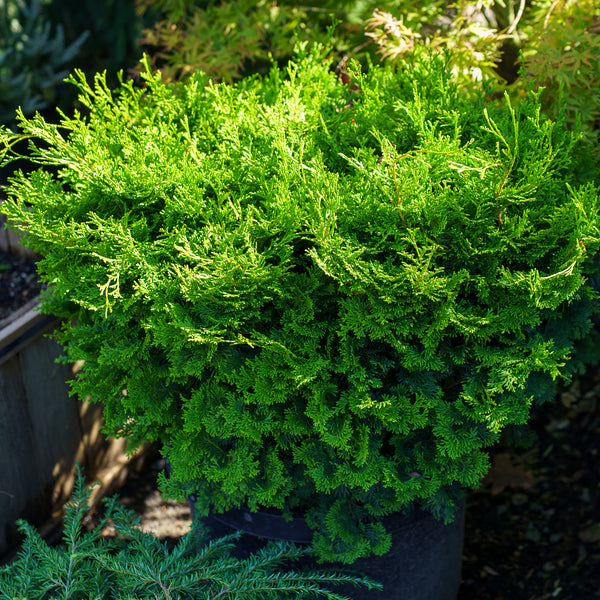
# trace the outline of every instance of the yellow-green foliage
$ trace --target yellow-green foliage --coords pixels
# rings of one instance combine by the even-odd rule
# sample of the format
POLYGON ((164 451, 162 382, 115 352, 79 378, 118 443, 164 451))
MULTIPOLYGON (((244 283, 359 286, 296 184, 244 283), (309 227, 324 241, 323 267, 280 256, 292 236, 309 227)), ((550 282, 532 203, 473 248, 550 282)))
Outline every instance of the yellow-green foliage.
POLYGON ((600 123, 600 6, 596 0, 556 0, 552 2, 546 0, 535 3, 530 20, 527 43, 524 47, 524 87, 542 88, 541 99, 546 111, 554 118, 564 117, 569 124, 573 125, 580 120, 583 131, 590 141, 597 140, 600 123))
POLYGON ((469 86, 473 80, 487 79, 496 83, 496 90, 502 90, 502 80, 498 72, 498 66, 506 50, 511 47, 521 53, 522 63, 506 66, 516 79, 518 70, 522 75, 509 88, 516 97, 530 89, 541 90, 541 103, 544 111, 555 119, 564 119, 571 128, 580 120, 583 133, 589 141, 597 140, 600 123, 600 8, 596 0, 539 0, 528 5, 524 0, 503 2, 496 0, 475 3, 468 0, 459 0, 439 10, 433 19, 428 14, 408 12, 402 7, 395 7, 389 12, 377 11, 366 23, 367 34, 376 41, 379 55, 386 60, 401 66, 403 57, 417 45, 425 46, 434 52, 448 53, 453 74, 462 85, 469 86))
MULTIPOLYGON (((377 517, 419 504, 446 519, 464 488, 478 484, 488 467, 486 451, 506 426, 525 423, 532 403, 546 399, 554 378, 569 377, 574 341, 588 333, 596 295, 587 279, 598 270, 593 258, 600 246, 597 188, 578 179, 579 139, 541 115, 538 98, 530 96, 514 109, 508 99, 486 106, 483 87, 463 93, 444 58, 417 52, 406 56, 402 69, 348 67, 353 80, 344 84, 316 51, 265 77, 218 85, 199 72, 182 84, 166 85, 146 70, 146 89, 127 82, 111 93, 100 75, 91 86, 82 75, 73 80, 90 115, 64 116, 56 126, 38 117, 20 121, 24 136, 31 138, 31 159, 58 169, 17 176, 2 210, 27 233, 27 243, 45 257, 38 266, 53 290, 44 300, 44 310, 69 317, 62 334, 71 361, 86 360, 73 389, 105 404, 107 431, 133 441, 163 440, 172 466, 171 493, 197 493, 200 513, 246 504, 307 512, 320 556, 349 561, 372 552, 385 553, 391 541, 377 517)), ((4 134, 7 146, 18 138, 4 134)))
MULTIPOLYGON (((378 52, 383 59, 401 65, 403 59, 413 51, 416 45, 425 46, 435 53, 445 53, 449 58, 448 64, 455 78, 462 85, 469 85, 473 80, 498 79, 496 68, 501 56, 501 47, 508 36, 496 26, 496 18, 489 5, 486 12, 477 5, 466 0, 459 0, 456 4, 452 4, 450 10, 445 6, 438 8, 437 14, 432 15, 425 12, 404 12, 397 6, 390 12, 375 10, 371 18, 367 20, 365 26, 368 34, 377 44, 378 52)), ((482 4, 495 5, 494 1, 482 4)))
POLYGON ((444 3, 440 0, 433 0, 424 4, 409 0, 369 0, 358 2, 354 0, 323 0, 313 4, 296 0, 247 0, 227 1, 137 0, 138 11, 143 14, 159 10, 158 19, 152 28, 145 30, 143 42, 151 48, 154 65, 160 67, 166 79, 182 79, 200 69, 216 79, 231 81, 256 70, 268 70, 272 60, 283 62, 289 59, 297 42, 324 42, 331 39, 336 49, 337 60, 342 60, 345 52, 355 56, 371 44, 363 30, 363 24, 376 8, 400 10, 411 14, 432 15, 444 3), (334 21, 339 22, 334 32, 328 32, 334 21))
POLYGON ((469 87, 474 79, 495 82, 497 91, 503 88, 502 72, 512 81, 518 74, 519 62, 498 67, 507 52, 524 57, 523 76, 514 85, 516 97, 525 90, 542 88, 542 107, 555 119, 564 117, 571 126, 580 117, 584 134, 592 141, 597 138, 600 109, 600 12, 596 0, 538 0, 529 4, 525 0, 437 1, 418 2, 414 0, 350 2, 320 2, 316 5, 294 1, 244 0, 240 2, 161 0, 137 0, 138 11, 145 14, 158 9, 158 22, 144 33, 144 42, 154 49, 153 59, 155 66, 160 66, 166 79, 183 79, 199 69, 218 79, 232 81, 254 70, 266 70, 271 60, 282 62, 290 58, 295 41, 315 42, 331 39, 336 51, 336 60, 344 64, 348 57, 363 59, 365 54, 376 55, 401 67, 404 57, 419 45, 444 54, 458 84, 469 87), (326 33, 333 19, 339 21, 334 33, 326 33))

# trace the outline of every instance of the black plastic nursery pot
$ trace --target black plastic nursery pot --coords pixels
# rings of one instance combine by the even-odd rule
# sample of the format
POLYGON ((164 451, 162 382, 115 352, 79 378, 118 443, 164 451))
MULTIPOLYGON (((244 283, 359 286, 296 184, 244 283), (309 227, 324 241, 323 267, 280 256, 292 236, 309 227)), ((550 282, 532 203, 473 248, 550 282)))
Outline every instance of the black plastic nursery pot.
MULTIPOLYGON (((392 548, 387 554, 360 559, 350 565, 333 563, 317 564, 311 559, 297 566, 305 568, 321 568, 351 571, 365 575, 383 584, 383 591, 369 590, 363 587, 345 586, 331 586, 332 591, 346 595, 355 600, 456 600, 460 583, 462 558, 465 506, 464 500, 457 509, 454 521, 447 526, 427 512, 415 510, 405 515, 399 513, 384 519, 385 528, 392 533, 392 548)), ((241 529, 244 533, 237 545, 237 553, 241 558, 261 548, 270 539, 306 544, 310 542, 313 534, 303 518, 297 516, 290 522, 285 521, 281 515, 271 512, 251 512, 242 508, 201 519, 210 530, 212 537, 220 537, 241 529)), ((193 511, 193 497, 189 501, 193 511)))

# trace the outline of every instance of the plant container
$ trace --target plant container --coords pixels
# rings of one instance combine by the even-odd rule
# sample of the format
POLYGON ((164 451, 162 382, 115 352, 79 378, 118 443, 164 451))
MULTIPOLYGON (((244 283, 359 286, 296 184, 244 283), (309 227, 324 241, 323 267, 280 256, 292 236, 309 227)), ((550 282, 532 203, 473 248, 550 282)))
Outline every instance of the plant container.
MULTIPOLYGON (((332 591, 346 595, 355 600, 456 600, 461 580, 461 572, 465 511, 464 500, 458 507, 453 521, 446 525, 427 512, 417 509, 404 514, 398 513, 384 519, 383 524, 392 536, 392 548, 382 556, 371 556, 359 559, 350 565, 328 562, 321 564, 306 558, 298 566, 305 568, 322 567, 359 573, 383 584, 383 590, 358 589, 349 585, 331 587, 332 591)), ((308 545, 312 539, 312 531, 302 516, 294 516, 293 521, 287 521, 276 511, 262 510, 253 513, 247 509, 234 509, 222 514, 211 515, 201 519, 210 532, 210 540, 239 531, 245 532, 236 545, 235 555, 244 558, 263 547, 267 540, 279 540, 308 545)), ((193 518, 195 514, 193 497, 190 501, 193 518)))

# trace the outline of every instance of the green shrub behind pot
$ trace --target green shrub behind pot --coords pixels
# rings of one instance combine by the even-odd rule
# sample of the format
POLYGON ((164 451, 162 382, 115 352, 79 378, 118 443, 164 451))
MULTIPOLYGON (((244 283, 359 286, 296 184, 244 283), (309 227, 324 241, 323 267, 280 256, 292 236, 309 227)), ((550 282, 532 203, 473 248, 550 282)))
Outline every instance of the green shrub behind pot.
POLYGON ((92 88, 81 76, 74 81, 89 112, 51 125, 38 117, 20 124, 39 163, 60 166, 56 178, 42 170, 16 179, 2 210, 28 234, 28 243, 44 256, 39 268, 54 291, 44 301, 44 310, 76 318, 61 332, 71 361, 86 360, 73 390, 105 404, 106 431, 138 443, 161 438, 168 448, 173 477, 165 484, 173 494, 197 492, 199 512, 220 511, 243 504, 307 512, 321 558, 347 561, 389 548, 389 537, 377 517, 419 504, 448 520, 463 488, 476 485, 489 467, 485 450, 507 425, 526 423, 531 404, 550 397, 553 378, 570 376, 573 342, 587 333, 596 296, 587 280, 599 245, 597 188, 576 180, 577 139, 542 116, 535 96, 515 110, 507 99, 487 108, 450 82, 443 60, 415 56, 398 71, 375 67, 346 86, 312 52, 287 69, 231 86, 212 84, 200 73, 184 85, 162 85, 159 75, 146 74, 147 89, 137 89, 128 81, 112 94, 98 75, 92 88))

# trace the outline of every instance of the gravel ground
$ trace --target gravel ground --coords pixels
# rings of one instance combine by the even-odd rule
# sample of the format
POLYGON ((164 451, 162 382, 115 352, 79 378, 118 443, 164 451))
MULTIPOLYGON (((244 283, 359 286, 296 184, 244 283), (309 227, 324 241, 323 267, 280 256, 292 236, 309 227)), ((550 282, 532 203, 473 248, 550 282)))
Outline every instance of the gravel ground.
MULTIPOLYGON (((146 532, 150 532, 164 540, 169 546, 173 546, 179 538, 190 530, 191 522, 191 515, 188 503, 164 499, 157 488, 157 474, 164 469, 164 460, 154 455, 147 467, 130 478, 119 492, 120 501, 126 507, 136 512, 140 519, 139 527, 146 532)), ((114 535, 114 530, 107 527, 103 533, 107 535, 114 535)))

